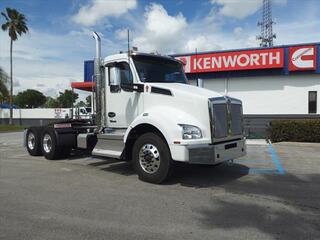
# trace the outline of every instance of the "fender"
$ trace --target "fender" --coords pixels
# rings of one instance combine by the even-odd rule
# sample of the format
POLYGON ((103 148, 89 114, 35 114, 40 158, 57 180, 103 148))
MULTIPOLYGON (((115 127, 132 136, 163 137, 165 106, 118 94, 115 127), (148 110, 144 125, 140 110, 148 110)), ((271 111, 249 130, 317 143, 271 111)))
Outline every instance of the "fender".
POLYGON ((199 127, 202 131, 204 138, 210 137, 210 133, 205 132, 207 126, 203 126, 195 117, 190 114, 180 110, 176 108, 164 106, 153 107, 153 108, 146 111, 140 115, 131 123, 126 132, 124 138, 125 143, 132 129, 141 124, 149 124, 155 127, 162 133, 166 140, 169 146, 175 141, 181 141, 181 127, 177 124, 188 124, 193 125, 199 127))

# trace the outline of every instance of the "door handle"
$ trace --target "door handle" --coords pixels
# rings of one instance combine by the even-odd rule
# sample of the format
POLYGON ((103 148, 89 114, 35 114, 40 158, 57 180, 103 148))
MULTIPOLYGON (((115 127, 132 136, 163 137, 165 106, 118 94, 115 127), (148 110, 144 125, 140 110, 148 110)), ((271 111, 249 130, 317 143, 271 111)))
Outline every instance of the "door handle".
POLYGON ((108 117, 112 118, 116 116, 116 113, 112 112, 108 112, 108 117))

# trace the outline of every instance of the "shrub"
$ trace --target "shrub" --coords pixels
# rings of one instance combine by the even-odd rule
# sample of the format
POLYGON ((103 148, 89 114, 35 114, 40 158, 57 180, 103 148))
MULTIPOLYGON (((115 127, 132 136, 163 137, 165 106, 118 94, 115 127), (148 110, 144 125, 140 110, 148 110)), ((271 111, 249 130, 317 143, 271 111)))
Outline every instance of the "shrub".
POLYGON ((270 125, 271 125, 268 132, 269 137, 272 142, 290 141, 291 142, 320 142, 320 119, 311 119, 309 120, 273 120, 270 125))

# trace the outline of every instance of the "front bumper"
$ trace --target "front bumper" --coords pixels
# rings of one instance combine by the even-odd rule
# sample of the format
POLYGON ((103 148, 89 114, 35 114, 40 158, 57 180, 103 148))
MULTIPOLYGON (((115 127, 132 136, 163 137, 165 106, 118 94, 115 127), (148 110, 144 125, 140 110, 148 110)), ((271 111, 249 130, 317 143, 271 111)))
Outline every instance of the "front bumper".
POLYGON ((246 155, 246 146, 245 141, 243 138, 242 140, 238 140, 215 144, 185 145, 171 145, 170 147, 171 153, 173 160, 186 162, 194 164, 212 164, 212 165, 229 160, 241 157, 246 155))

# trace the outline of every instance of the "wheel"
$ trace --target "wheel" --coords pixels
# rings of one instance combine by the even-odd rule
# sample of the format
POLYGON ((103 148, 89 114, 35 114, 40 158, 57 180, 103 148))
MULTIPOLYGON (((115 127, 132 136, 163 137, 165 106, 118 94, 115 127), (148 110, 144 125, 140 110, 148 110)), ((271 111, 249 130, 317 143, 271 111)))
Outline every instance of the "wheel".
POLYGON ((168 179, 171 174, 172 170, 172 161, 170 151, 165 141, 161 137, 156 134, 152 133, 147 133, 140 136, 135 143, 133 147, 133 164, 136 171, 140 179, 147 182, 156 183, 160 183, 168 179))
POLYGON ((26 146, 27 150, 31 156, 40 156, 42 155, 41 146, 41 142, 40 140, 41 136, 40 129, 32 127, 28 129, 26 135, 26 146))
POLYGON ((61 151, 62 149, 57 146, 57 142, 55 133, 53 129, 47 128, 43 131, 43 132, 41 140, 41 146, 42 152, 45 158, 49 160, 54 160, 59 159, 62 155, 63 152, 61 151))

